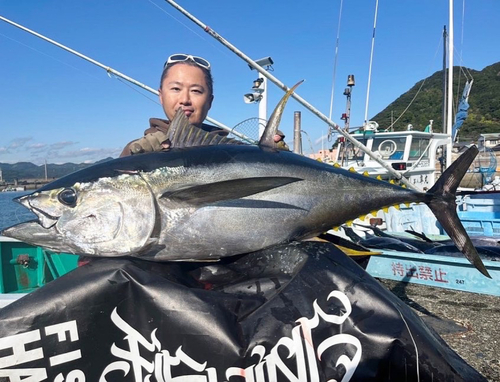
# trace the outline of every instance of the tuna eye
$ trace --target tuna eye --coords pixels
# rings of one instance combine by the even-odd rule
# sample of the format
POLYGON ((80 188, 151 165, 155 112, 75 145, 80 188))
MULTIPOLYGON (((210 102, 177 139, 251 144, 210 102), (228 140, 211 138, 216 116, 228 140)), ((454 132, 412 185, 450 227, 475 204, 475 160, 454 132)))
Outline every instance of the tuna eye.
POLYGON ((76 205, 77 197, 75 190, 71 188, 67 188, 63 190, 58 194, 58 200, 63 204, 68 206, 73 207, 76 205))

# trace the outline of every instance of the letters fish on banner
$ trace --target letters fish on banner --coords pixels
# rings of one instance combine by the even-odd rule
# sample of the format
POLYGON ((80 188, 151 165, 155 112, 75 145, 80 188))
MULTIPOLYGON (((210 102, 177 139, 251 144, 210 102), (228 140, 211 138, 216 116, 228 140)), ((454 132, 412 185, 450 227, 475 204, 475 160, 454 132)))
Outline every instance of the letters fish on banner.
POLYGON ((25 382, 52 381, 56 382, 177 381, 211 382, 330 381, 384 381, 389 380, 424 381, 429 380, 480 381, 485 379, 458 356, 404 304, 344 254, 328 243, 306 242, 290 244, 251 254, 226 259, 216 263, 155 263, 134 259, 99 259, 79 268, 0 310, 0 381, 25 382))

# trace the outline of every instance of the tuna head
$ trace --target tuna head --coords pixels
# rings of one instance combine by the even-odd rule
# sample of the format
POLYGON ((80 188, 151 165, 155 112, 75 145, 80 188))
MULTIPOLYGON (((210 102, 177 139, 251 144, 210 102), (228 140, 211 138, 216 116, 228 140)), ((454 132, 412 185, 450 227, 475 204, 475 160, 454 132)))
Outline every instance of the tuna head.
POLYGON ((86 183, 75 183, 70 187, 46 189, 47 186, 31 194, 15 199, 37 215, 38 220, 19 224, 3 231, 3 235, 15 238, 33 245, 40 246, 58 252, 110 256, 141 252, 144 247, 150 244, 149 239, 154 231, 156 220, 155 200, 146 182, 137 174, 131 175, 127 174, 111 178, 101 178, 95 181, 86 183))

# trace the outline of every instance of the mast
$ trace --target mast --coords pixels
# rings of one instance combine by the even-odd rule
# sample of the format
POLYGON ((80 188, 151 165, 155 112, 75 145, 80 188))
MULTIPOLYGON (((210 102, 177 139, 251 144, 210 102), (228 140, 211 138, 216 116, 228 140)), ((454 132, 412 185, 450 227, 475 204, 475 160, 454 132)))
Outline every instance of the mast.
POLYGON ((447 76, 446 78, 447 73, 446 68, 447 70, 447 37, 446 24, 443 30, 443 89, 442 87, 443 95, 442 118, 442 132, 446 134, 446 126, 447 120, 446 122, 447 110, 447 76))
MULTIPOLYGON (((342 12, 343 4, 343 0, 340 1, 340 6, 338 22, 336 41, 335 53, 333 70, 332 81, 331 98, 330 103, 329 118, 331 121, 332 117, 334 100, 335 88, 336 77, 337 65, 339 46, 340 31, 342 12)), ((323 161, 325 156, 324 153, 324 136, 321 140, 322 145, 321 150, 323 154, 323 161)), ((326 125, 327 131, 325 135, 330 139, 330 135, 329 133, 330 129, 330 125, 326 125)))
POLYGON ((332 119, 333 106, 334 100, 334 94, 336 75, 337 66, 337 62, 339 47, 340 28, 343 4, 343 0, 341 0, 340 3, 340 7, 338 23, 336 42, 335 53, 334 63, 332 85, 331 96, 330 105, 329 118, 332 119))
POLYGON ((365 110, 364 122, 364 126, 367 124, 368 114, 369 96, 371 79, 371 75, 373 56, 374 47, 375 35, 377 18, 378 8, 378 0, 376 2, 376 6, 374 20, 372 39, 371 50, 369 68, 367 91, 365 110))
MULTIPOLYGON (((452 135, 452 115, 453 107, 452 109, 453 85, 453 51, 454 47, 453 42, 454 37, 453 32, 453 0, 449 0, 449 32, 448 51, 449 49, 448 57, 449 63, 448 67, 447 106, 447 129, 446 133, 450 135, 450 140, 452 135)), ((446 167, 448 168, 451 164, 451 154, 453 142, 450 142, 450 144, 446 146, 446 167)))

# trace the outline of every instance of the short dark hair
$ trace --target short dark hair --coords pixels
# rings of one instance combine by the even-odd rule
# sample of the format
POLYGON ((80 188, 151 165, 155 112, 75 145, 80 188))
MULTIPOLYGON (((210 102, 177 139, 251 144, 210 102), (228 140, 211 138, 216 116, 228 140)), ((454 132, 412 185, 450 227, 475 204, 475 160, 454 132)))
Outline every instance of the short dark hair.
POLYGON ((171 63, 165 66, 165 67, 162 73, 160 81, 160 89, 162 88, 162 84, 165 77, 167 76, 169 69, 175 65, 180 65, 178 64, 194 66, 200 69, 204 74, 205 79, 207 84, 210 95, 213 95, 213 79, 211 73, 211 71, 205 68, 204 68, 193 61, 189 60, 185 60, 187 61, 175 62, 171 63))

